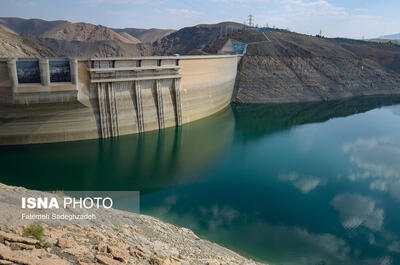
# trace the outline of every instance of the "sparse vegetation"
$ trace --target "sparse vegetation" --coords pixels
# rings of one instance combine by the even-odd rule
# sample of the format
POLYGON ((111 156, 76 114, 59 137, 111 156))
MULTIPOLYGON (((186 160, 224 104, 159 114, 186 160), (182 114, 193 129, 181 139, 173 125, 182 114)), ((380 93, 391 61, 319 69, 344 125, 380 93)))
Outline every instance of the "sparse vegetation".
POLYGON ((65 197, 65 195, 64 191, 60 190, 55 190, 57 191, 53 191, 53 195, 54 194, 61 198, 65 197))
POLYGON ((46 242, 42 244, 42 247, 46 249, 48 248, 52 248, 53 246, 51 243, 47 242, 46 242))
POLYGON ((24 228, 23 232, 23 236, 31 236, 35 238, 40 241, 42 241, 43 237, 43 233, 44 229, 42 226, 33 224, 24 228))

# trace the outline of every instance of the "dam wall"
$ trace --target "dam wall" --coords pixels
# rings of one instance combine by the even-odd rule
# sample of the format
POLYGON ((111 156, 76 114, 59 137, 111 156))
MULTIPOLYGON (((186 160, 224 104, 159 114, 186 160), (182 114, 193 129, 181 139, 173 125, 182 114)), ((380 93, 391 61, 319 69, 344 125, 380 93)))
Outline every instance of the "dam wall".
POLYGON ((116 137, 123 135, 138 133, 182 125, 211 115, 226 107, 230 102, 234 86, 240 55, 222 55, 218 56, 178 56, 117 58, 109 57, 105 58, 73 59, 60 58, 54 59, 18 59, 12 58, 0 60, 0 145, 44 143, 116 137))

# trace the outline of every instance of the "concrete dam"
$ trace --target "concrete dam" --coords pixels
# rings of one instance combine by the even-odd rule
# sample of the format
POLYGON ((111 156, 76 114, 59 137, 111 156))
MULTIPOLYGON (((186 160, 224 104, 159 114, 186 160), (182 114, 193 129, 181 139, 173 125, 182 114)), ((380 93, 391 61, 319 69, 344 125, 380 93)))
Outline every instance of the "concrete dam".
POLYGON ((0 59, 0 145, 45 143, 114 137, 177 126, 206 117, 221 110, 230 104, 236 78, 238 64, 242 55, 206 55, 202 56, 172 56, 132 57, 76 59, 57 58, 53 59, 12 58, 0 59))

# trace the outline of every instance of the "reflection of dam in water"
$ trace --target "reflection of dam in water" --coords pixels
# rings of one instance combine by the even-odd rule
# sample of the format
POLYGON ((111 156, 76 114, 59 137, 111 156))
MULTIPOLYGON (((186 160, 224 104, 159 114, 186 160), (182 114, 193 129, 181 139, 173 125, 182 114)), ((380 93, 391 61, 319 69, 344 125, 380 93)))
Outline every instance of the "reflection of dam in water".
POLYGON ((242 143, 260 138, 298 125, 325 121, 337 117, 342 117, 367 111, 375 108, 400 102, 400 97, 359 98, 343 101, 316 103, 272 105, 233 105, 216 114, 204 119, 178 127, 174 127, 163 130, 125 136, 114 139, 39 145, 15 146, 6 146, 0 147, 0 182, 13 185, 22 185, 28 188, 47 190, 61 189, 66 190, 83 190, 87 189, 106 190, 140 190, 144 192, 158 190, 188 182, 199 176, 190 172, 205 170, 210 165, 218 162, 218 158, 235 143, 242 143))
POLYGON ((235 82, 237 68, 241 55, 217 55, 213 56, 181 56, 118 58, 64 59, 0 59, 0 145, 40 143, 56 142, 113 137, 179 126, 211 115, 225 108, 230 102, 235 82))
POLYGON ((218 157, 231 143, 233 139, 234 123, 231 107, 216 114, 196 122, 163 130, 125 136, 113 139, 38 145, 12 146, 6 146, 0 147, 0 182, 30 188, 44 190, 139 190, 143 193, 149 192, 191 181, 192 177, 190 173, 198 169, 205 168, 211 163, 218 161, 218 157))

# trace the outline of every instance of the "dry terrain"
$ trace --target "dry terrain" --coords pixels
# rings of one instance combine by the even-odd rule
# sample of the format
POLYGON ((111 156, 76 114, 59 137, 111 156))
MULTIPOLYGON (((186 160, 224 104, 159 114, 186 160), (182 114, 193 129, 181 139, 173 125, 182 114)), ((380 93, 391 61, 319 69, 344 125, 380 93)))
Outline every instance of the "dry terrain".
POLYGON ((141 41, 126 32, 118 33, 109 28, 99 25, 95 25, 87 23, 73 23, 61 20, 55 21, 48 21, 37 19, 5 18, 0 18, 0 57, 97 57, 112 56, 144 56, 152 54, 151 45, 147 44, 142 44, 141 41))
MULTIPOLYGON (((346 39, 330 39, 276 30, 270 33, 263 34, 255 31, 235 32, 229 34, 225 39, 231 38, 240 42, 248 43, 247 52, 240 64, 237 90, 234 98, 236 102, 249 103, 270 103, 320 101, 324 101, 357 96, 384 94, 400 94, 400 46, 388 43, 379 43, 346 39)), ((210 44, 204 49, 208 52, 214 52, 224 44, 223 39, 210 44)))
POLYGON ((111 265, 134 264, 152 265, 217 264, 245 264, 254 265, 261 264, 245 258, 232 251, 211 242, 201 239, 188 229, 168 224, 151 217, 112 209, 57 209, 47 210, 39 209, 29 210, 21 209, 21 197, 55 197, 61 202, 63 194, 52 194, 15 187, 0 184, 0 264, 52 265, 63 264, 107 264, 111 265), (96 218, 91 220, 77 220, 72 222, 59 220, 50 220, 34 221, 21 219, 21 213, 30 214, 47 214, 84 215, 96 214, 96 218))
POLYGON ((140 40, 141 42, 146 43, 152 43, 176 31, 177 30, 167 29, 158 29, 154 28, 150 29, 144 29, 128 28, 124 28, 122 29, 112 29, 116 32, 121 34, 128 34, 140 40))

